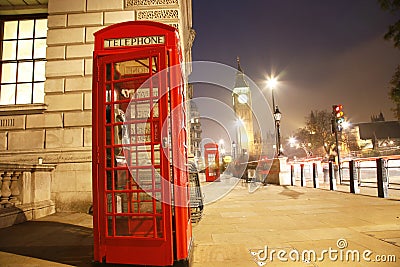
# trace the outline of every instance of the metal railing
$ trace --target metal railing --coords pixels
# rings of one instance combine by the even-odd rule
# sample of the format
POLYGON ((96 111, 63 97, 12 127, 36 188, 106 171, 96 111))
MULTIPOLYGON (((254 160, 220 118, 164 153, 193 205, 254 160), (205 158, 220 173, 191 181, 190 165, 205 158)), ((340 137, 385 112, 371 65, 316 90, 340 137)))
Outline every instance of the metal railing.
MULTIPOLYGON (((383 164, 383 169, 386 174, 387 178, 387 183, 390 188, 396 190, 400 190, 400 157, 396 156, 391 157, 373 158, 363 158, 355 160, 354 161, 355 166, 357 173, 358 182, 359 186, 371 187, 375 188, 377 181, 377 160, 382 160, 383 164)), ((350 167, 351 161, 350 160, 346 161, 343 161, 341 167, 343 175, 341 182, 342 184, 346 184, 350 182, 350 167)))
POLYGON ((361 192, 371 195, 376 195, 380 197, 388 197, 390 191, 390 196, 400 197, 400 156, 389 156, 385 157, 361 158, 342 161, 340 170, 333 162, 323 163, 318 159, 301 162, 295 162, 291 163, 292 168, 291 175, 295 185, 297 180, 301 186, 311 185, 316 188, 321 187, 329 187, 330 190, 337 190, 339 185, 341 191, 348 191, 352 193, 360 193, 361 189, 366 192, 361 192), (322 180, 317 177, 324 177, 322 180))

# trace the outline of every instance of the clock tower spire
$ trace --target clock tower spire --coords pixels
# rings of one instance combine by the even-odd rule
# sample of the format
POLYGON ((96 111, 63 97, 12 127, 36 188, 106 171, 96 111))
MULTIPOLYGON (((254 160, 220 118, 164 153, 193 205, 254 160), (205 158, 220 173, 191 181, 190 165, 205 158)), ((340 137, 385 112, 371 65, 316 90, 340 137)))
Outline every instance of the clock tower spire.
POLYGON ((237 141, 238 151, 237 155, 241 155, 246 153, 250 156, 254 155, 254 136, 253 123, 252 104, 250 88, 245 78, 245 76, 240 64, 240 60, 237 56, 237 70, 234 87, 232 95, 233 101, 233 107, 237 120, 237 141))

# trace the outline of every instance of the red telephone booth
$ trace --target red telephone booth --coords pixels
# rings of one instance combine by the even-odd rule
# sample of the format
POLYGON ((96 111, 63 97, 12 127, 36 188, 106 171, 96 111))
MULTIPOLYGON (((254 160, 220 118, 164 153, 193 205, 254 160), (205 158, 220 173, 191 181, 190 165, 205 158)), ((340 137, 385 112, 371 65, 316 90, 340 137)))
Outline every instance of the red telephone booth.
POLYGON ((178 33, 175 28, 156 22, 135 21, 122 23, 110 26, 95 33, 95 44, 93 74, 93 207, 94 233, 94 261, 99 262, 121 264, 163 266, 170 266, 177 263, 187 266, 192 246, 192 238, 189 201, 190 197, 187 165, 185 109, 185 85, 181 66, 182 60, 178 33))
POLYGON ((218 145, 214 143, 208 143, 204 145, 204 152, 206 171, 205 169, 206 175, 206 182, 212 182, 217 180, 220 176, 219 160, 219 156, 218 145))

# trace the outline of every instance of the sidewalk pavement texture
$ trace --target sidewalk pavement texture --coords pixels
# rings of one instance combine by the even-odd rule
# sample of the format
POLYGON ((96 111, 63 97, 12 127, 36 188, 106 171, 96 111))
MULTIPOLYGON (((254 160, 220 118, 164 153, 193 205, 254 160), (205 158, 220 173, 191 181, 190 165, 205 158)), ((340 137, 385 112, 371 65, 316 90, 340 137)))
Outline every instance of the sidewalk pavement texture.
MULTIPOLYGON (((387 199, 303 187, 279 186, 267 185, 250 194, 247 188, 248 185, 239 183, 232 191, 219 200, 205 206, 203 217, 199 223, 193 225, 194 243, 194 255, 192 267, 221 267, 292 266, 400 266, 400 204, 399 200, 387 199), (361 262, 334 260, 330 260, 327 253, 323 254, 324 260, 320 262, 322 250, 337 250, 338 254, 333 254, 333 259, 342 252, 345 260, 347 251, 360 251, 361 262), (387 256, 394 255, 397 262, 391 263, 365 262, 362 257, 362 252, 370 250, 369 258, 374 260, 376 255, 387 256), (295 250, 301 254, 305 251, 315 250, 317 256, 317 260, 305 261, 293 261, 288 257, 296 258, 295 250), (285 250, 288 262, 281 262, 277 257, 277 252, 265 260, 265 250, 269 255, 272 250, 285 250)), ((89 214, 67 213, 58 213, 53 215, 0 230, 0 265, 5 267, 92 266, 93 249, 92 218, 89 214)))

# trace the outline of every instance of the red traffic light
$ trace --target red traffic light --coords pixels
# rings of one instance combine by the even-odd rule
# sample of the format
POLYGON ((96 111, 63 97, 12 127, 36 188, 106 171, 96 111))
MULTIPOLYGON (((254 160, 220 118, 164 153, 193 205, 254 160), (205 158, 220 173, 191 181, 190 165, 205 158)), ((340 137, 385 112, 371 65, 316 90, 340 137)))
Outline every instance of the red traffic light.
POLYGON ((335 112, 336 113, 342 112, 341 111, 343 107, 342 105, 334 105, 333 108, 335 112))

